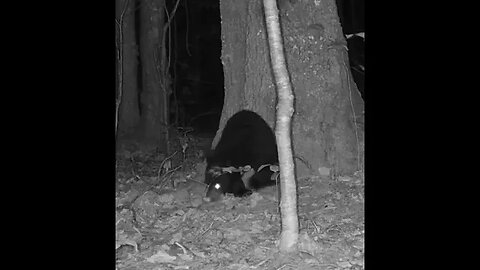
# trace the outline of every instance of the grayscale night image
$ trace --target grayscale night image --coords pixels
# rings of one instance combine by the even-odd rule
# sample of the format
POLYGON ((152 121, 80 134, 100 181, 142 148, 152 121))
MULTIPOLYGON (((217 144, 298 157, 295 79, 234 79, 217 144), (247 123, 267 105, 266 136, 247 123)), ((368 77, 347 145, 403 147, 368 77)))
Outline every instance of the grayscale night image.
POLYGON ((365 85, 365 0, 115 0, 115 262, 118 269, 365 269, 364 130, 365 103, 369 95, 365 85))

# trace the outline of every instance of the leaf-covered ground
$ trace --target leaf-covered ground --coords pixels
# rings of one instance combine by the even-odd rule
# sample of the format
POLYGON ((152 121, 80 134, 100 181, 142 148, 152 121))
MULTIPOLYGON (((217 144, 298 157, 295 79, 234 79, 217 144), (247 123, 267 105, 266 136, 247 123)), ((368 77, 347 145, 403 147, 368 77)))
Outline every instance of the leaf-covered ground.
POLYGON ((190 142, 184 142, 185 153, 180 146, 177 154, 168 158, 153 151, 122 147, 117 150, 116 225, 116 259, 117 269, 364 269, 364 185, 363 175, 359 173, 353 177, 340 177, 336 179, 314 177, 298 179, 298 193, 300 229, 299 252, 288 257, 279 254, 277 246, 281 229, 277 187, 268 187, 245 198, 226 197, 222 202, 207 203, 203 201, 206 186, 202 183, 205 165, 202 161, 200 147, 210 143, 206 140, 190 138, 190 142))

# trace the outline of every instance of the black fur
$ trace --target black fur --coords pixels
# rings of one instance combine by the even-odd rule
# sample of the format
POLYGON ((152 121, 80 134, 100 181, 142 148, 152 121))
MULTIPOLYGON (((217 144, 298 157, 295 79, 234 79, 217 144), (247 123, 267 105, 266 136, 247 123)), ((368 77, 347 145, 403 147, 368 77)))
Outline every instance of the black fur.
POLYGON ((277 148, 274 134, 272 130, 264 120, 257 114, 251 111, 243 110, 232 116, 227 122, 222 134, 221 138, 216 147, 207 157, 207 166, 205 176, 205 183, 209 185, 206 197, 213 201, 220 199, 223 194, 227 193, 231 193, 237 196, 243 196, 248 195, 252 192, 248 188, 256 189, 275 184, 270 178, 272 174, 268 166, 260 171, 256 172, 260 166, 266 164, 278 164, 278 159, 277 148), (248 180, 248 187, 247 188, 241 178, 243 173, 236 171, 227 172, 220 168, 231 167, 237 168, 249 165, 254 169, 256 173, 248 180))

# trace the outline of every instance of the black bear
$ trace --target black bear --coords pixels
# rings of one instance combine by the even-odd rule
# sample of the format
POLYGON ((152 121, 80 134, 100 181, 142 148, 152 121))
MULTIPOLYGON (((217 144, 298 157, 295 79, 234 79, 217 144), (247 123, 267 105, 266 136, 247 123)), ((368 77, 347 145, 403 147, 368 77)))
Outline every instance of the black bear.
POLYGON ((276 142, 274 134, 272 130, 262 118, 262 117, 252 111, 242 110, 231 117, 226 124, 219 142, 216 147, 211 153, 207 155, 207 165, 205 175, 205 182, 208 186, 206 197, 206 201, 215 201, 221 199, 222 195, 226 193, 231 193, 236 196, 245 196, 251 193, 250 189, 256 189, 275 184, 275 181, 270 179, 273 173, 270 169, 270 166, 261 166, 278 164, 278 158, 276 142), (250 166, 253 170, 249 171, 247 166, 250 166))

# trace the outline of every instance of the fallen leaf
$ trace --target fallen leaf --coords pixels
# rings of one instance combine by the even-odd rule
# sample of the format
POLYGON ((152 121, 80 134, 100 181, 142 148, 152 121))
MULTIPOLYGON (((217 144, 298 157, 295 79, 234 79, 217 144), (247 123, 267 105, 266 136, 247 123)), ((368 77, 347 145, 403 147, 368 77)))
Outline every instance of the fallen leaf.
POLYGON ((177 258, 173 256, 172 256, 161 250, 155 254, 148 258, 147 257, 147 262, 154 263, 166 263, 174 261, 177 258))

